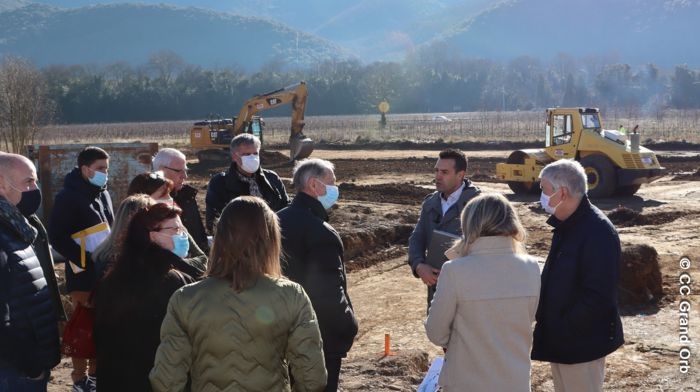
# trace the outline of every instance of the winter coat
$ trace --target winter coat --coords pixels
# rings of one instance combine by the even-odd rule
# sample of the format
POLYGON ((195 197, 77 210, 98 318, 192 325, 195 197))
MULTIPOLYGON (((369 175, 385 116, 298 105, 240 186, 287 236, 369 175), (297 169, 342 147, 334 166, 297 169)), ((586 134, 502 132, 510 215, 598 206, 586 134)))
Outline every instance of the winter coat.
POLYGON ((60 321, 67 321, 68 319, 63 304, 58 286, 58 283, 54 266, 54 262, 49 243, 48 234, 42 223, 36 215, 32 215, 27 218, 28 223, 37 230, 37 236, 33 247, 41 265, 48 286, 54 302, 56 313, 60 321))
POLYGON ((86 270, 75 274, 68 263, 80 264, 81 257, 81 247, 70 237, 75 233, 101 223, 106 223, 111 227, 113 220, 113 210, 111 197, 105 187, 101 188, 91 184, 83 178, 79 168, 75 168, 65 176, 64 188, 56 195, 50 217, 48 231, 51 244, 66 260, 65 272, 66 276, 66 287, 68 292, 77 291, 91 291, 97 278, 90 252, 86 252, 86 270))
POLYGON ((460 215, 465 205, 474 197, 480 194, 480 189, 472 184, 468 179, 464 179, 464 187, 458 201, 449 208, 443 217, 441 202, 441 192, 436 191, 426 197, 423 202, 418 222, 409 238, 409 256, 408 261, 415 276, 417 277, 416 268, 420 263, 425 263, 427 250, 434 230, 438 230, 443 231, 457 235, 461 235, 461 228, 460 215))
POLYGON ((200 249, 206 254, 208 254, 209 249, 207 236, 196 199, 198 190, 188 185, 184 185, 180 191, 174 192, 172 194, 174 201, 182 210, 181 219, 185 227, 200 249))
POLYGON ((283 266, 285 276, 301 285, 309 296, 318 319, 323 343, 324 354, 328 357, 345 357, 351 346, 359 328, 347 290, 347 281, 343 259, 343 245, 340 236, 327 222, 328 216, 320 201, 300 191, 295 197, 290 206, 278 212, 283 239, 282 244, 286 260, 283 266))
POLYGON ((97 377, 100 383, 99 391, 103 392, 116 391, 151 391, 148 375, 153 366, 155 354, 160 341, 160 329, 171 294, 181 287, 195 281, 191 277, 172 268, 173 263, 182 263, 181 259, 168 250, 152 245, 142 257, 147 262, 142 271, 134 272, 134 276, 125 277, 114 270, 106 276, 97 286, 95 300, 95 314, 94 337, 97 355, 97 377))
MULTIPOLYGON (((227 171, 217 174, 210 180, 206 196, 206 223, 207 229, 211 232, 214 226, 215 222, 220 216, 224 208, 230 201, 239 196, 250 195, 250 185, 239 178, 236 164, 234 161, 227 171)), ((278 211, 289 204, 289 199, 285 187, 278 175, 273 171, 260 168, 254 175, 254 176, 262 194, 263 198, 273 211, 278 211)))
MULTIPOLYGON (((415 277, 418 277, 416 270, 419 264, 426 262, 427 251, 431 241, 432 235, 434 230, 438 230, 457 235, 462 234, 460 215, 466 204, 474 197, 480 194, 480 189, 475 186, 468 179, 464 179, 464 186, 459 198, 446 212, 443 217, 442 211, 441 194, 439 191, 434 192, 426 197, 422 205, 418 223, 409 237, 408 262, 415 277)), ((429 308, 436 289, 435 285, 427 287, 427 304, 429 308)))
POLYGON ((5 198, 0 196, 0 321, 0 367, 12 367, 26 376, 35 377, 57 365, 60 360, 58 318, 54 300, 33 245, 37 237, 37 232, 15 206, 9 203, 5 198))
POLYGON ((445 391, 530 391, 530 360, 529 355, 532 343, 532 327, 537 306, 540 286, 540 271, 535 258, 514 252, 514 241, 511 237, 493 236, 479 238, 472 244, 468 255, 445 263, 439 276, 437 288, 425 326, 428 337, 436 345, 447 348, 439 383, 445 391))
POLYGON ((532 359, 565 364, 583 363, 601 358, 614 351, 624 343, 622 325, 617 306, 617 288, 621 251, 620 241, 616 230, 607 217, 584 196, 577 210, 566 220, 560 221, 552 215, 547 223, 554 227, 551 248, 542 275, 540 301, 537 311, 532 354, 532 359))
POLYGON ((232 289, 230 282, 219 278, 210 277, 200 282, 181 288, 171 298, 161 332, 161 341, 150 378, 154 391, 184 391, 189 372, 193 391, 215 390, 240 391, 290 391, 289 371, 294 380, 294 391, 319 391, 325 387, 326 375, 318 325, 310 302, 300 285, 283 278, 260 277, 252 288, 237 292, 232 289))

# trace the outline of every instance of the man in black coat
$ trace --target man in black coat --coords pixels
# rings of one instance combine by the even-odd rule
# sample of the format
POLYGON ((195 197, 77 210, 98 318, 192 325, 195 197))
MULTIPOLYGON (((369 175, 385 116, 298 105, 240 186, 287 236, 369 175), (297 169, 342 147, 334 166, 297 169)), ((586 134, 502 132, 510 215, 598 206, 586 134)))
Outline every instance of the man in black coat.
POLYGON ((337 391, 341 362, 351 348, 358 329, 358 325, 347 290, 347 282, 343 258, 343 245, 340 236, 327 222, 328 218, 327 210, 331 208, 338 198, 338 189, 335 185, 334 167, 331 162, 318 159, 307 159, 298 163, 294 171, 293 180, 294 187, 297 193, 290 206, 278 212, 283 239, 282 246, 287 258, 283 265, 284 274, 290 279, 302 285, 309 297, 317 316, 322 339, 326 367, 328 374, 326 391, 337 391))
POLYGON ((191 186, 185 183, 188 171, 186 157, 183 153, 176 149, 170 148, 162 148, 155 156, 153 160, 153 171, 163 171, 165 177, 173 182, 173 189, 171 196, 182 211, 181 219, 183 224, 198 246, 205 254, 209 254, 209 248, 207 236, 204 225, 202 221, 196 199, 198 190, 191 186))
POLYGON ((602 212, 590 203, 586 195, 587 187, 587 177, 582 166, 575 160, 560 160, 546 166, 541 173, 541 205, 551 216, 547 223, 554 227, 551 248, 542 275, 541 293, 537 311, 531 359, 551 362, 555 391, 602 391, 606 356, 624 344, 622 325, 617 306, 617 288, 621 248, 617 232, 612 224, 602 212))
MULTIPOLYGON (((107 189, 109 162, 109 155, 99 147, 88 146, 78 154, 77 166, 65 176, 63 189, 56 195, 49 222, 49 238, 52 245, 66 260, 65 265, 66 287, 74 307, 79 305, 89 307, 89 296, 95 285, 97 277, 95 265, 91 254, 107 236, 114 219, 112 201, 107 189)), ((74 383, 74 390, 90 390, 95 383, 96 368, 94 359, 74 358, 71 376, 74 383)))
POLYGON ((0 153, 0 321, 0 391, 46 391, 50 370, 60 362, 57 304, 57 288, 46 283, 53 277, 46 276, 38 255, 38 232, 26 218, 36 213, 41 201, 41 193, 37 187, 35 166, 25 157, 13 154, 0 153))
POLYGON ((259 197, 266 201, 273 211, 279 211, 290 203, 284 186, 278 175, 273 171, 260 168, 259 154, 261 143, 258 137, 251 134, 243 133, 233 138, 230 145, 232 163, 227 171, 217 174, 210 180, 206 196, 206 227, 211 232, 216 221, 229 201, 239 196, 249 195, 259 197))

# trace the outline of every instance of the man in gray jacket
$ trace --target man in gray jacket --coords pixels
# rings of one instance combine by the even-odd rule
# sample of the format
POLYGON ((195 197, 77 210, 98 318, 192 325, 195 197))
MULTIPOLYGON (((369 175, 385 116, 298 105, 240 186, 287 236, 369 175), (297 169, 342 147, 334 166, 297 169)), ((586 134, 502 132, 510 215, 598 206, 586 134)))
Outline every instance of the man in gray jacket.
POLYGON ((439 230, 461 236, 460 213, 469 200, 479 194, 480 190, 471 183, 466 177, 467 159, 464 153, 455 149, 447 149, 440 152, 438 161, 435 166, 435 182, 437 191, 427 196, 423 203, 419 220, 409 239, 409 257, 408 261, 415 276, 420 278, 428 287, 427 305, 429 309, 436 287, 437 280, 440 270, 426 263, 426 254, 434 230, 439 230))

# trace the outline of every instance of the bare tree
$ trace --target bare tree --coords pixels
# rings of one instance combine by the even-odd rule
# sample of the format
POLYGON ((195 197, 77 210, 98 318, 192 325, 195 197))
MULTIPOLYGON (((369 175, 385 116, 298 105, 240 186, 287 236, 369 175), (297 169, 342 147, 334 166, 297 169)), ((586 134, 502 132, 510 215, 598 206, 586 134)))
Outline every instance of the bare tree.
POLYGON ((185 63, 181 56, 174 52, 166 50, 154 53, 149 56, 148 64, 148 68, 155 73, 156 78, 160 79, 167 84, 171 83, 177 75, 185 68, 185 63))
POLYGON ((39 130, 52 119, 55 105, 48 96, 46 83, 41 73, 29 61, 16 57, 7 56, 0 64, 0 141, 5 151, 22 154, 24 146, 34 143, 39 130))

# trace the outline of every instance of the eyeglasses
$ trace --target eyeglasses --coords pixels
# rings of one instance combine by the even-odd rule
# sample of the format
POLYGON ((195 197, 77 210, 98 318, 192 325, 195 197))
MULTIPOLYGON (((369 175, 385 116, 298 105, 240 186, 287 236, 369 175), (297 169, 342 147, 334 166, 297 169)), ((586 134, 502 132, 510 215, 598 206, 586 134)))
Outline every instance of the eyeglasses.
POLYGON ((165 179, 164 174, 162 171, 158 171, 154 172, 151 172, 148 176, 152 179, 159 179, 163 180, 165 179))
POLYGON ((188 169, 187 168, 181 169, 177 169, 166 166, 163 167, 165 168, 179 174, 180 173, 187 173, 188 171, 188 169))
POLYGON ((184 226, 172 226, 168 227, 161 227, 156 229, 156 231, 173 230, 178 234, 182 234, 186 233, 186 230, 184 226))

